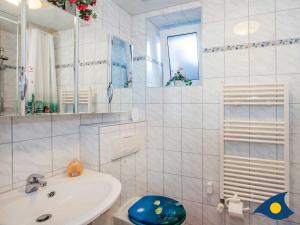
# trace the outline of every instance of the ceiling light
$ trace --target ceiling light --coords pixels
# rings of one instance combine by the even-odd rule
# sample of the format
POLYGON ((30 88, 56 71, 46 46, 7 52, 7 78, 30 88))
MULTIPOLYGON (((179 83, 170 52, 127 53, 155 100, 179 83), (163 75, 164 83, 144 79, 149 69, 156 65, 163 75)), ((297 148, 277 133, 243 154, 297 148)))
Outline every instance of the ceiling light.
POLYGON ((248 21, 244 21, 246 22, 241 22, 236 24, 233 29, 234 33, 238 35, 242 35, 242 36, 255 33, 259 30, 261 24, 255 21, 249 21, 249 24, 248 21))
POLYGON ((42 7, 42 4, 40 0, 28 0, 28 5, 29 9, 38 9, 42 7))
POLYGON ((20 0, 5 0, 8 2, 16 6, 18 6, 20 2, 20 0))
MULTIPOLYGON (((29 9, 38 9, 42 7, 42 3, 41 0, 27 0, 28 5, 29 9)), ((21 0, 5 0, 8 2, 16 6, 18 6, 20 4, 21 0)))

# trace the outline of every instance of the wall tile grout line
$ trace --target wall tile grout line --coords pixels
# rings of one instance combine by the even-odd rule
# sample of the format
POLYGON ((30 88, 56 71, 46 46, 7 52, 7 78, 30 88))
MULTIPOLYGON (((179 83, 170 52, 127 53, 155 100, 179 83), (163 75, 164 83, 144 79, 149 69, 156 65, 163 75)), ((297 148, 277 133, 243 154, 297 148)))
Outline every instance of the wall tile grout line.
MULTIPOLYGON (((251 38, 250 25, 250 0, 246 0, 248 1, 248 43, 250 47, 248 50, 248 83, 250 86, 251 80, 250 76, 251 72, 250 70, 251 58, 251 54, 250 50, 251 48, 251 44, 253 47, 253 42, 252 44, 250 43, 251 39, 250 36, 251 38)), ((251 220, 250 213, 249 213, 245 215, 249 217, 248 218, 249 224, 250 222, 250 218, 251 220)), ((250 110, 251 110, 249 106, 249 122, 251 119, 251 114, 250 110)), ((251 144, 249 142, 248 146, 249 150, 249 158, 250 156, 250 148, 251 144)), ((258 44, 262 46, 257 46, 260 47, 264 47, 264 45, 261 45, 261 43, 258 44)), ((225 151, 225 146, 224 149, 225 151)), ((250 174, 250 169, 249 172, 250 174)))
POLYGON ((52 174, 53 177, 54 169, 54 158, 53 143, 53 136, 52 138, 53 130, 53 117, 52 114, 50 118, 51 124, 51 132, 50 130, 51 134, 51 138, 50 142, 51 148, 51 159, 52 163, 51 167, 52 165, 52 172, 51 170, 52 174))
POLYGON ((12 156, 11 161, 11 166, 12 172, 11 183, 12 181, 11 185, 11 189, 13 189, 14 185, 14 165, 13 167, 14 163, 14 153, 13 149, 14 151, 13 142, 14 144, 13 135, 13 117, 10 118, 11 134, 11 158, 12 156))
MULTIPOLYGON (((223 0, 223 5, 224 9, 223 7, 224 13, 224 32, 223 30, 224 34, 224 47, 226 43, 226 0, 223 0)), ((225 54, 226 52, 224 51, 224 69, 223 73, 224 77, 224 85, 226 82, 226 72, 227 74, 226 69, 226 54, 225 54)), ((226 220, 225 213, 222 213, 223 220, 223 224, 225 224, 226 223, 225 218, 226 220)), ((220 128, 218 129, 219 131, 220 133, 220 128)), ((220 167, 220 164, 217 166, 220 167)), ((219 181, 220 183, 220 178, 219 181)), ((220 112, 220 109, 219 110, 220 112)), ((224 112, 225 114, 225 111, 224 112)), ((220 158, 219 159, 220 161, 220 158)), ((204 221, 203 222, 204 224, 204 221)))

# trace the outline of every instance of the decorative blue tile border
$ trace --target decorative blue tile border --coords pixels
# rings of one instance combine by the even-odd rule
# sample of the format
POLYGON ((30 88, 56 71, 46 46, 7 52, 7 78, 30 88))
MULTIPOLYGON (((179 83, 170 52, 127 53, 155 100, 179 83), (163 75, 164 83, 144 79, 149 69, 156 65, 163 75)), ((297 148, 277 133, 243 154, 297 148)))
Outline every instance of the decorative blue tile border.
POLYGON ((127 64, 123 64, 118 62, 112 62, 112 65, 116 67, 122 68, 123 69, 127 69, 127 64))
POLYGON ((163 64, 157 60, 150 57, 147 57, 147 61, 151 62, 160 66, 163 66, 163 64))
POLYGON ((291 45, 296 44, 300 44, 300 38, 289 38, 291 39, 286 39, 271 41, 258 42, 254 43, 244 44, 234 45, 230 45, 223 47, 219 47, 205 48, 203 51, 203 53, 210 53, 226 51, 238 50, 252 48, 261 48, 275 46, 291 45))
POLYGON ((8 65, 4 65, 6 64, 2 65, 2 68, 5 69, 15 70, 18 68, 16 66, 8 65))
MULTIPOLYGON (((228 46, 218 47, 207 48, 203 49, 203 53, 211 53, 227 51, 239 50, 243 49, 256 48, 261 48, 275 46, 291 45, 296 44, 300 44, 300 38, 291 38, 289 39, 285 39, 272 41, 256 42, 251 43, 247 44, 229 45, 228 46)), ((160 66, 164 65, 160 62, 150 57, 146 56, 138 56, 133 58, 133 61, 137 62, 140 61, 147 61, 151 62, 160 66)), ((106 60, 99 60, 97 61, 80 62, 80 66, 82 67, 86 66, 101 65, 106 64, 109 62, 106 60)), ((56 69, 70 68, 74 68, 74 64, 64 64, 60 65, 56 65, 56 69)), ((113 65, 125 68, 124 65, 123 65, 119 63, 113 62, 113 65)), ((16 69, 16 67, 14 66, 5 65, 6 68, 11 69, 16 69)))
POLYGON ((148 56, 147 57, 145 56, 137 56, 139 57, 135 57, 134 56, 133 61, 147 61, 151 62, 160 66, 163 66, 163 64, 157 60, 152 58, 148 56))
MULTIPOLYGON (((89 66, 100 65, 107 64, 107 60, 98 60, 100 61, 95 61, 81 62, 80 61, 79 66, 83 67, 85 66, 89 66)), ((74 64, 63 64, 61 65, 56 65, 56 69, 74 68, 74 64)))
POLYGON ((134 56, 133 61, 145 61, 147 58, 144 56, 137 56, 139 57, 135 57, 134 56))
POLYGON ((56 69, 63 69, 70 68, 74 68, 74 64, 63 64, 61 65, 56 65, 56 69))
POLYGON ((100 65, 107 64, 107 60, 97 60, 99 61, 94 61, 82 62, 81 61, 80 66, 87 66, 100 65))

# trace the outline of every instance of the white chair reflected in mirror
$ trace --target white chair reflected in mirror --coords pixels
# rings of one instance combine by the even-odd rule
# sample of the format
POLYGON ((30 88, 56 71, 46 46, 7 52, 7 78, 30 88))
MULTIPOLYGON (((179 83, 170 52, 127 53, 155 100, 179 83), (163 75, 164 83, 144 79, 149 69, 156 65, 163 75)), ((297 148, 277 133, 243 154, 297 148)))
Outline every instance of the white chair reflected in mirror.
MULTIPOLYGON (((92 113, 93 111, 93 95, 92 88, 90 87, 88 88, 79 90, 78 97, 78 113, 92 113)), ((72 90, 61 90, 60 93, 60 112, 63 113, 73 113, 74 109, 75 100, 74 95, 74 91, 72 90)))
POLYGON ((60 113, 73 113, 74 111, 74 91, 72 90, 61 90, 60 93, 60 113))
POLYGON ((92 88, 90 87, 87 89, 85 89, 79 90, 78 101, 78 108, 79 113, 92 113, 93 111, 93 103, 92 105, 93 95, 92 88))

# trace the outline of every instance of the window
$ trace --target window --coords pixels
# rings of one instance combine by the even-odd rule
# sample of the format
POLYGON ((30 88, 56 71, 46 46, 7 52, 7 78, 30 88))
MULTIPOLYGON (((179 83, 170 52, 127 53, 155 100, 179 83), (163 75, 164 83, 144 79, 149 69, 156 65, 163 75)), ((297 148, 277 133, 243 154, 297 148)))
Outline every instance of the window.
POLYGON ((188 79, 193 80, 199 80, 199 68, 198 49, 198 45, 197 32, 191 33, 178 35, 174 36, 168 36, 167 38, 170 69, 170 76, 174 76, 172 75, 181 68, 183 69, 183 73, 187 76, 188 79))

